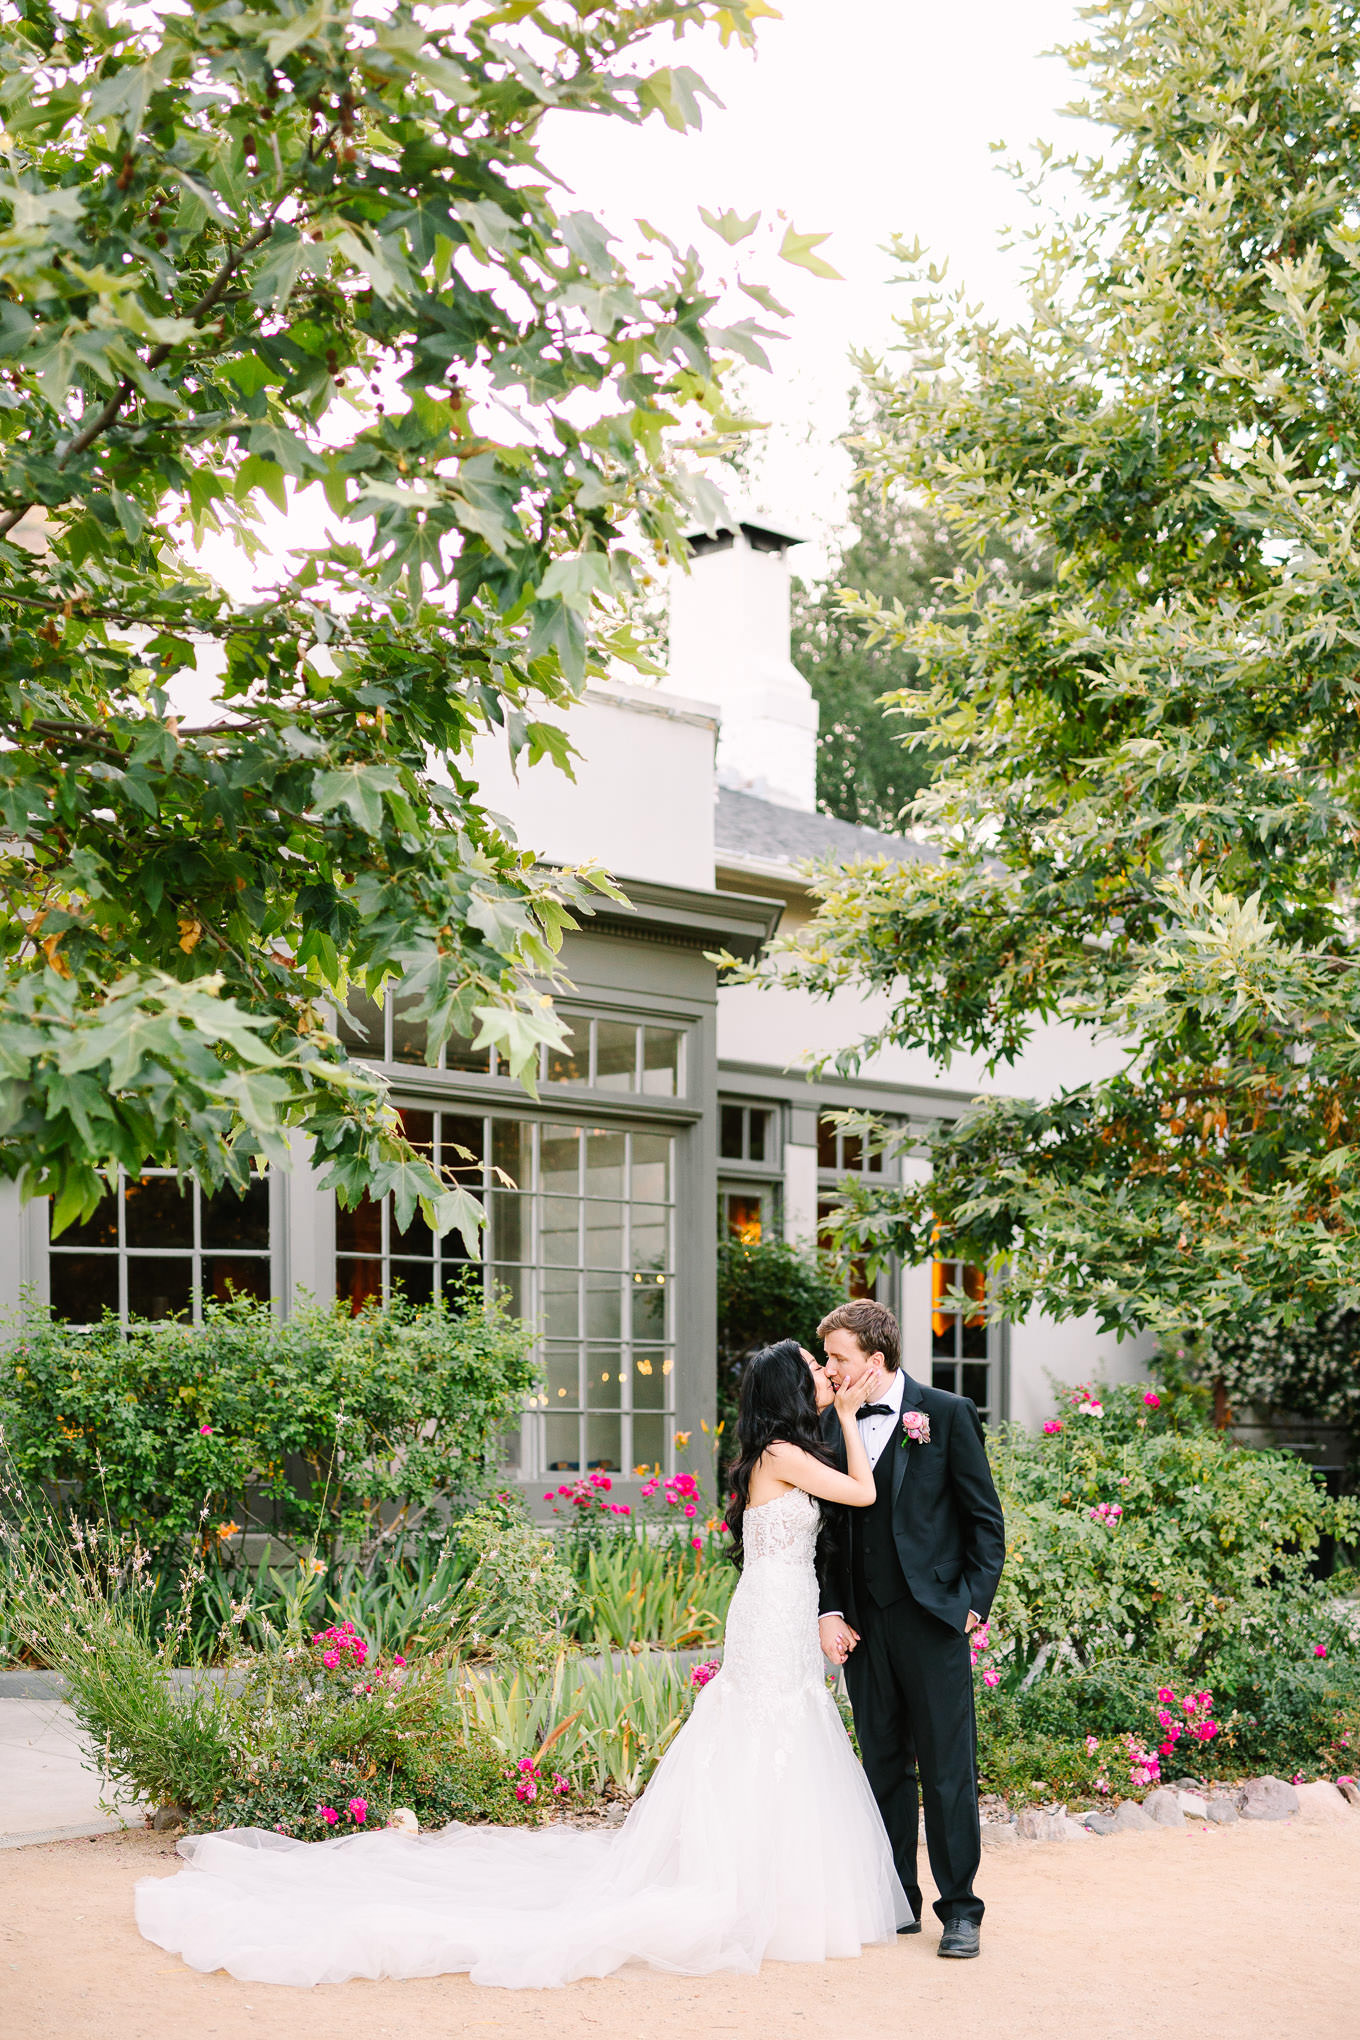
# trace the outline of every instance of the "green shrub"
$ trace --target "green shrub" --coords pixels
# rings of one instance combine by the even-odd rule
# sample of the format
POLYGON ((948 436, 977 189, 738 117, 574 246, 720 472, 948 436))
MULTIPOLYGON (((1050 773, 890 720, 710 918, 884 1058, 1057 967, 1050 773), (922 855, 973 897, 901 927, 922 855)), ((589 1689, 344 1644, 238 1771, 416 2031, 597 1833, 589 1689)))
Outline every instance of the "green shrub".
POLYGON ((992 1618, 993 1630, 1016 1662, 1094 1665, 1103 1658, 1132 1659, 1179 1675, 1206 1674, 1220 1652, 1269 1652, 1277 1635, 1324 1626, 1341 1651, 1350 1647, 1347 1633, 1328 1612, 1329 1598, 1310 1577, 1310 1561, 1323 1534, 1352 1535, 1357 1503, 1330 1501, 1312 1473, 1287 1454, 1242 1449, 1204 1423, 1198 1402, 1139 1385, 1066 1391, 1047 1435, 1007 1427, 992 1440, 992 1458, 1007 1522, 1007 1561, 992 1618))
POLYGON ((306 1305, 285 1321, 248 1298, 206 1307, 201 1328, 173 1321, 122 1326, 110 1319, 86 1333, 30 1316, 0 1357, 0 1422, 16 1469, 25 1484, 58 1490, 76 1510, 137 1536, 149 1551, 171 1553, 243 1526, 266 1528, 285 1543, 353 1554, 366 1566, 383 1546, 444 1535, 448 1503, 485 1492, 494 1477, 500 1434, 535 1384, 529 1328, 470 1292, 455 1310, 440 1303, 418 1308, 401 1299, 351 1315, 343 1305, 306 1305))
POLYGON ((500 1649, 531 1661, 559 1651, 569 1626, 579 1618, 580 1595, 577 1582, 550 1540, 535 1528, 520 1508, 497 1501, 473 1510, 458 1520, 452 1552, 466 1574, 456 1603, 457 1625, 452 1638, 465 1656, 486 1656, 500 1649))
POLYGON ((670 1649, 705 1648, 721 1641, 728 1606, 738 1577, 719 1538, 710 1535, 695 1552, 687 1539, 656 1540, 634 1531, 582 1552, 575 1564, 582 1595, 572 1634, 581 1644, 596 1648, 658 1646, 670 1649))
POLYGON ((374 1653, 351 1622, 269 1636, 261 1649, 239 1645, 218 1674, 176 1664, 188 1630, 189 1581, 181 1621, 156 1642, 151 1629, 152 1589, 144 1553, 77 1522, 68 1544, 49 1520, 37 1512, 5 1524, 7 1544, 27 1561, 15 1611, 16 1628, 36 1654, 63 1675, 69 1702, 89 1746, 98 1750, 115 1798, 180 1806, 194 1827, 266 1826, 291 1835, 318 1836, 339 1828, 382 1824, 397 1805, 412 1808, 424 1826, 454 1818, 507 1820, 525 1817, 508 1769, 486 1737, 466 1721, 453 1695, 449 1659, 438 1653, 410 1662, 374 1653))

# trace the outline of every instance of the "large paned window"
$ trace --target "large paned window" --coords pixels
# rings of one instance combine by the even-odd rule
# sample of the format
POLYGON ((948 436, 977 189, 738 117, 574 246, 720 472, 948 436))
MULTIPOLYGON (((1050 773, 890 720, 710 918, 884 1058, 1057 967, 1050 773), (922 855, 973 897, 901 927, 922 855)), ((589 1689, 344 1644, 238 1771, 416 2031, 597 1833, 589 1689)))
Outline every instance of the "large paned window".
MULTIPOLYGON (((536 1325, 546 1384, 524 1427, 526 1473, 668 1466, 675 1407, 674 1140, 668 1132, 551 1122, 404 1106, 401 1113, 409 1138, 483 1200, 488 1214, 484 1262, 488 1278, 506 1291, 509 1308, 536 1325)), ((336 1290, 356 1308, 369 1296, 390 1296, 397 1287, 414 1300, 455 1293, 470 1265, 459 1235, 435 1236, 418 1216, 399 1233, 389 1197, 336 1212, 336 1290)))
POLYGON ((780 1226, 780 1198, 782 1174, 778 1132, 778 1108, 773 1105, 720 1101, 718 1121, 719 1149, 718 1236, 730 1236, 749 1246, 778 1235, 780 1226))
POLYGON ((204 1297, 222 1301, 239 1294, 269 1300, 271 1293, 270 1184, 265 1176, 255 1178, 242 1196, 228 1189, 211 1194, 169 1172, 149 1172, 133 1180, 121 1175, 117 1187, 104 1196, 89 1220, 69 1227, 49 1244, 49 1300, 55 1317, 74 1324, 94 1323, 108 1310, 123 1319, 184 1317, 198 1322, 204 1297))
MULTIPOLYGON (((860 1136, 842 1129, 829 1115, 822 1114, 818 1126, 818 1208, 819 1236, 825 1246, 832 1243, 826 1225, 836 1207, 836 1190, 847 1175, 881 1179, 894 1173, 892 1162, 880 1151, 866 1153, 860 1136)), ((847 1285, 851 1298, 874 1297, 891 1304, 895 1298, 888 1292, 893 1286, 885 1274, 871 1280, 865 1260, 851 1262, 847 1285)))
POLYGON ((990 1422, 993 1411, 993 1370, 989 1355, 989 1339, 985 1305, 985 1275, 982 1269, 964 1262, 936 1259, 931 1265, 932 1291, 931 1338, 933 1386, 971 1398, 984 1422, 990 1422), (951 1292, 960 1292, 977 1306, 973 1311, 951 1299, 951 1292))
MULTIPOLYGON (((567 1038, 562 1048, 542 1048, 538 1074, 542 1083, 587 1085, 602 1092, 665 1098, 679 1098, 685 1091, 684 1030, 625 1018, 585 1014, 558 1007, 567 1038)), ((337 1031, 352 1056, 402 1065, 427 1067, 427 1029, 410 1016, 418 1000, 392 993, 381 1007, 363 992, 354 991, 337 1019, 337 1031)), ((492 1050, 474 1050, 468 1040, 451 1036, 436 1065, 440 1070, 505 1077, 509 1072, 492 1050)))
MULTIPOLYGON (((472 1260, 460 1233, 435 1234, 417 1209, 405 1229, 399 1228, 391 1195, 376 1200, 366 1195, 350 1210, 337 1201, 335 1219, 337 1293, 356 1311, 371 1297, 387 1301, 398 1289, 413 1303, 429 1303, 436 1294, 452 1295, 466 1275, 472 1260)), ((483 1197, 487 1152, 487 1123, 482 1115, 403 1106, 399 1111, 408 1140, 449 1178, 483 1197)))

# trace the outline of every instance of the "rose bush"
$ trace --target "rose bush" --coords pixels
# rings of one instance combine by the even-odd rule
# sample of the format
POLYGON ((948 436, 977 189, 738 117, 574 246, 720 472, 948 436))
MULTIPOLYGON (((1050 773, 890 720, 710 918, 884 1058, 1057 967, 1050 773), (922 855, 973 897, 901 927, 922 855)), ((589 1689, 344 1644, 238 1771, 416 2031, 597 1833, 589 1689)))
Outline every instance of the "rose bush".
POLYGON ((443 1538, 450 1504, 483 1493, 494 1480, 501 1432, 535 1384, 531 1329, 471 1289, 454 1308, 394 1301, 353 1315, 342 1305, 305 1304, 284 1321, 250 1299, 205 1305, 203 1325, 107 1321, 84 1332, 32 1315, 17 1327, 0 1357, 0 1427, 19 1476, 167 1557, 182 1556, 205 1533, 216 1541, 241 1528, 267 1529, 283 1546, 321 1546, 332 1559, 347 1551, 367 1565, 381 1549, 443 1538))
POLYGON ((1324 1534, 1353 1539, 1360 1514, 1355 1498, 1330 1500, 1309 1470, 1288 1454, 1241 1449, 1205 1422, 1201 1399, 1140 1383, 1096 1388, 1083 1384, 1062 1392, 1059 1412, 1038 1435, 1008 1425, 991 1439, 992 1461, 1007 1521, 1007 1562, 992 1617, 1012 1661, 1024 1671, 1055 1663, 1087 1668, 1109 1657, 1138 1659, 1161 1674, 1206 1674, 1222 1651, 1293 1651, 1293 1638, 1305 1628, 1346 1656, 1355 1642, 1332 1597, 1312 1580, 1310 1564, 1324 1534))

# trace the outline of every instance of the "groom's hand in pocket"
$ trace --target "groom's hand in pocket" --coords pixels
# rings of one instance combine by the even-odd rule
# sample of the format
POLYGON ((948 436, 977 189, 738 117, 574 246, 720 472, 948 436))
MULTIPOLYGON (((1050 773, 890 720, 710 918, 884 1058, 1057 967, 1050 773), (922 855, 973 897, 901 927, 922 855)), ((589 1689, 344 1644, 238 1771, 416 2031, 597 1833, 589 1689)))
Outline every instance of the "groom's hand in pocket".
POLYGON ((824 1657, 836 1666, 842 1666, 859 1641, 859 1636, 838 1614, 830 1613, 820 1617, 818 1623, 820 1644, 824 1657))

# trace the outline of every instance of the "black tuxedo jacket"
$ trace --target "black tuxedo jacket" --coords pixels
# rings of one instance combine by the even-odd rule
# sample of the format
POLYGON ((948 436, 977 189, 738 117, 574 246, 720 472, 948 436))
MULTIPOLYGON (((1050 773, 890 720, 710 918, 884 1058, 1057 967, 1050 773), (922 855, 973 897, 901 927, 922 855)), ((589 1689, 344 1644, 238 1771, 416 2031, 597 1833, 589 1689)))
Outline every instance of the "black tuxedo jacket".
MULTIPOLYGON (((911 1442, 900 1426, 882 1455, 891 1459, 893 1537, 898 1557, 914 1600, 963 1634, 970 1609, 987 1618, 1002 1572, 1005 1554, 1003 1515, 986 1454, 983 1430, 974 1404, 965 1398, 920 1384, 904 1372, 902 1412, 919 1409, 929 1420, 929 1443, 911 1442)), ((836 1511, 834 1552, 820 1579, 820 1611, 841 1613, 852 1628, 862 1628, 854 1584, 853 1545, 860 1510, 844 1506, 836 1511)), ((826 1437, 842 1470, 846 1463, 843 1432, 834 1411, 827 1412, 826 1437)))

